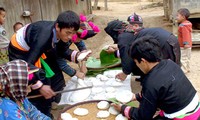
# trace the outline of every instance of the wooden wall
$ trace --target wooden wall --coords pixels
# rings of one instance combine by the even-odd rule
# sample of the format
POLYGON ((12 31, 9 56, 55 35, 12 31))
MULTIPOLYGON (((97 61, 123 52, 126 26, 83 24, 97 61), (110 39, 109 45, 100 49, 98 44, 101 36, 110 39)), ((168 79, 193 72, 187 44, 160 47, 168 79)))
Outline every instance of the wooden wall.
POLYGON ((22 22, 24 24, 30 23, 32 20, 33 22, 41 20, 52 20, 52 21, 56 20, 57 17, 60 12, 67 10, 72 10, 76 12, 77 14, 82 13, 86 15, 90 14, 92 13, 91 6, 91 0, 78 0, 78 4, 76 4, 76 0, 0 0, 0 6, 5 8, 6 10, 7 15, 6 16, 6 21, 4 26, 7 32, 7 35, 9 39, 13 33, 13 27, 14 23, 18 22, 22 22), (27 10, 32 12, 34 14, 31 16, 31 20, 30 19, 29 17, 22 17, 22 14, 24 10, 27 10))

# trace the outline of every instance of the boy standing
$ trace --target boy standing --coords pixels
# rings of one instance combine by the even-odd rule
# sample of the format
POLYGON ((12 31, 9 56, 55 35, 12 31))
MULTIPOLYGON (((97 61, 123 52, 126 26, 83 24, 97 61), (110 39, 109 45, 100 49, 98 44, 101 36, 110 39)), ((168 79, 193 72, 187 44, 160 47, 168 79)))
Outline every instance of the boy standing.
POLYGON ((7 52, 8 46, 10 41, 8 40, 6 36, 6 32, 2 25, 4 24, 5 20, 6 12, 4 8, 2 7, 0 7, 0 65, 4 64, 4 63, 8 62, 8 50, 7 52))
POLYGON ((192 40, 191 36, 192 28, 192 23, 188 21, 188 19, 190 15, 190 14, 189 10, 185 8, 182 8, 178 10, 177 17, 177 21, 179 25, 178 30, 178 38, 181 49, 181 59, 182 69, 184 72, 185 73, 190 72, 190 67, 189 65, 191 56, 192 40))

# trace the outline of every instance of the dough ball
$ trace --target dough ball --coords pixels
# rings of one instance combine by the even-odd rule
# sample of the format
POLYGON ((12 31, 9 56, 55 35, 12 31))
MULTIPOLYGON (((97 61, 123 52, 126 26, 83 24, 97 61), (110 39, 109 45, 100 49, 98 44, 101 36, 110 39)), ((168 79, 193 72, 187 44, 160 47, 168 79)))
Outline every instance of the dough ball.
POLYGON ((127 120, 129 119, 125 117, 121 114, 120 114, 116 116, 115 120, 127 120))
POLYGON ((108 77, 109 78, 115 78, 116 74, 116 72, 112 70, 108 71, 105 71, 103 75, 108 77))
POLYGON ((61 115, 61 119, 64 120, 68 120, 72 119, 72 116, 68 113, 64 112, 66 113, 62 113, 61 115))
POLYGON ((94 100, 105 100, 106 99, 105 95, 101 94, 100 95, 96 95, 91 98, 94 100))
POLYGON ((107 111, 99 111, 97 114, 97 118, 106 118, 110 116, 110 113, 107 111))
POLYGON ((96 79, 100 79, 102 75, 103 74, 98 74, 96 77, 96 79))
POLYGON ((103 89, 102 87, 93 87, 92 90, 93 95, 94 94, 100 93, 104 90, 103 89))
POLYGON ((123 81, 117 78, 115 79, 117 82, 121 82, 123 81))
POLYGON ((103 86, 104 84, 104 83, 97 79, 98 80, 92 81, 93 86, 103 86))
MULTIPOLYGON (((89 97, 91 93, 91 89, 81 89, 83 90, 74 91, 71 96, 70 99, 70 101, 75 102, 80 102, 88 98, 89 97)), ((79 79, 78 80, 78 84, 77 88, 87 87, 87 86, 84 81, 85 80, 79 79)))
POLYGON ((131 91, 127 90, 124 90, 120 91, 120 92, 116 94, 116 98, 119 102, 123 103, 127 103, 127 102, 131 101, 133 94, 131 91))
POLYGON ((98 109, 102 109, 103 110, 108 109, 110 105, 109 104, 107 101, 100 101, 97 105, 98 109))
POLYGON ((116 82, 113 82, 112 86, 117 87, 123 86, 123 84, 124 83, 120 82, 114 81, 116 82))
POLYGON ((115 98, 116 97, 116 93, 112 92, 109 92, 105 94, 105 95, 107 99, 111 98, 115 98))
POLYGON ((117 90, 113 87, 107 87, 106 90, 107 93, 111 92, 115 92, 117 90))
POLYGON ((108 110, 110 114, 114 115, 118 115, 120 113, 112 106, 110 106, 109 110, 108 110))
POLYGON ((88 114, 89 113, 87 109, 83 108, 76 108, 73 112, 74 114, 80 116, 84 116, 88 114))
POLYGON ((70 99, 70 101, 75 102, 81 102, 88 98, 89 97, 91 93, 91 89, 84 89, 82 90, 74 91, 71 96, 70 99))

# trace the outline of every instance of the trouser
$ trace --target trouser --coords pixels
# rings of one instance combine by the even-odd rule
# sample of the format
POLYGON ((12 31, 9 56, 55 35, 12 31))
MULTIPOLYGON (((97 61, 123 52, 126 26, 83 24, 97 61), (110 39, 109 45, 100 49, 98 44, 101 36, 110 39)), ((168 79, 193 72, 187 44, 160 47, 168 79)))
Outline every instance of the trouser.
POLYGON ((191 71, 190 70, 190 64, 191 52, 191 48, 181 48, 181 67, 184 73, 191 71))

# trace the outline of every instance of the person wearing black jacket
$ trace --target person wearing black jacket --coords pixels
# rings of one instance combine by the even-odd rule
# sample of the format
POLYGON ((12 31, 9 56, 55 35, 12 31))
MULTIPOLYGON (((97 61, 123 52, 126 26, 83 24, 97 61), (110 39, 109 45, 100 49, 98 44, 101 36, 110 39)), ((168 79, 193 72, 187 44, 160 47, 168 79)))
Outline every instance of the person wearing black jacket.
MULTIPOLYGON (((142 37, 143 36, 150 35, 157 39, 161 47, 162 54, 163 59, 170 59, 180 65, 180 49, 177 38, 171 33, 161 28, 143 28, 143 23, 142 18, 138 15, 134 14, 134 15, 128 17, 129 24, 125 27, 123 26, 123 22, 118 20, 111 21, 107 26, 105 29, 106 33, 110 35, 118 46, 120 55, 119 55, 122 61, 121 63, 123 72, 118 74, 116 77, 122 80, 125 80, 127 76, 131 73, 142 76, 143 74, 135 64, 133 60, 128 56, 127 52, 130 45, 133 42, 138 38, 142 37), (131 33, 130 29, 132 29, 131 33)), ((109 48, 107 51, 109 52, 109 48)))
MULTIPOLYGON (((57 58, 57 52, 64 53, 67 51, 54 51, 56 48, 58 42, 61 41, 64 43, 68 42, 80 27, 80 21, 79 17, 75 12, 71 11, 67 11, 60 13, 56 21, 40 21, 29 24, 20 29, 17 33, 12 36, 10 44, 8 49, 9 55, 10 60, 20 59, 24 60, 28 63, 30 68, 40 68, 40 70, 34 74, 37 75, 38 79, 33 79, 36 81, 32 81, 32 91, 30 95, 41 94, 44 96, 40 98, 30 99, 30 100, 40 111, 47 115, 51 117, 50 111, 51 109, 51 101, 53 96, 55 96, 54 90, 62 90, 65 85, 64 77, 63 77, 62 72, 58 67, 57 61, 51 60, 51 58, 57 58), (46 62, 50 67, 55 74, 52 78, 47 78, 44 73, 44 66, 42 66, 40 62, 41 57, 45 59, 45 53, 47 57, 46 62), (53 50, 55 54, 51 54, 53 50), (59 84, 55 83, 59 81, 59 84)), ((75 59, 78 55, 78 52, 74 52, 73 50, 69 50, 69 54, 74 53, 71 59, 75 59)), ((69 58, 68 54, 65 56, 61 56, 64 58, 69 58)))
POLYGON ((141 93, 133 94, 132 100, 136 100, 140 102, 139 108, 131 107, 124 105, 113 104, 115 108, 128 118, 132 120, 152 120, 150 119, 159 120, 198 120, 200 115, 200 111, 199 98, 197 92, 190 82, 181 69, 177 64, 170 60, 163 60, 161 54, 161 48, 158 42, 154 37, 150 36, 139 37, 135 42, 133 42, 129 50, 129 54, 130 56, 145 75, 141 81, 142 89, 141 93), (161 110, 159 115, 154 118, 153 117, 155 113, 158 108, 161 110))

